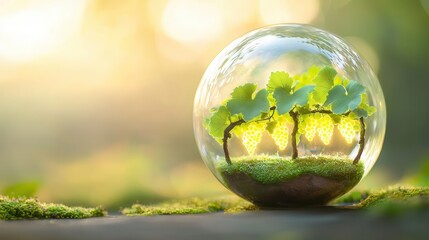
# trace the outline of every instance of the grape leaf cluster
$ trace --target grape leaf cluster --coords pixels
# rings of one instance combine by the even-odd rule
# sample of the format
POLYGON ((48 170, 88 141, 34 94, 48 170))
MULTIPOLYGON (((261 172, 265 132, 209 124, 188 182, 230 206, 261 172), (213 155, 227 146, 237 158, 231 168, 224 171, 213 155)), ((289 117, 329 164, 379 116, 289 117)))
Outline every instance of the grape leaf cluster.
POLYGON ((352 143, 361 127, 358 119, 370 117, 377 109, 369 104, 365 87, 358 82, 338 75, 335 69, 329 66, 312 66, 304 73, 295 76, 283 71, 271 72, 266 87, 260 88, 255 84, 249 83, 236 87, 232 92, 229 98, 224 101, 222 105, 213 109, 209 118, 205 119, 205 127, 210 135, 221 144, 226 144, 225 139, 232 137, 224 134, 230 134, 240 137, 249 154, 254 154, 265 130, 267 131, 281 151, 286 149, 294 123, 299 127, 295 137, 298 145, 302 133, 308 141, 313 141, 316 134, 325 145, 330 144, 335 125, 348 143, 352 143), (299 124, 295 123, 291 116, 299 116, 299 124), (228 127, 233 128, 228 133, 228 127))

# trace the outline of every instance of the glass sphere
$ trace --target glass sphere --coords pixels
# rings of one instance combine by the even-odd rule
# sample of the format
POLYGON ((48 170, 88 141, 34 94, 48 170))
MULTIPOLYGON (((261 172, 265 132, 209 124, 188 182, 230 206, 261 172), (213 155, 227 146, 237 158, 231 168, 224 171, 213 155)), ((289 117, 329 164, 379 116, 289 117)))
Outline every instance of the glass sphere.
POLYGON ((367 174, 377 160, 383 144, 386 122, 385 102, 380 84, 368 63, 344 40, 328 32, 308 25, 282 24, 265 27, 248 33, 232 42, 210 63, 199 85, 194 101, 194 132, 202 158, 210 170, 223 185, 238 195, 260 206, 320 205, 325 204, 349 191, 367 174))

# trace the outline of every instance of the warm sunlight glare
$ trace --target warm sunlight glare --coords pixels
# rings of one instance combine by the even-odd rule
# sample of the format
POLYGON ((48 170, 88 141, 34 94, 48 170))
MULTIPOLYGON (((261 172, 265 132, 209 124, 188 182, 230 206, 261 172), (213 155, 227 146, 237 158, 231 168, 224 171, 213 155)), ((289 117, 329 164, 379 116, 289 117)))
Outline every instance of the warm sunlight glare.
POLYGON ((33 59, 52 50, 67 39, 73 33, 79 28, 83 12, 86 4, 86 0, 66 0, 62 1, 30 1, 18 10, 7 12, 3 12, 0 16, 0 58, 5 58, 9 60, 24 61, 33 59))
POLYGON ((165 8, 163 15, 162 24, 163 29, 166 35, 181 43, 190 44, 206 40, 214 39, 222 33, 222 13, 217 4, 213 1, 183 0, 170 0, 165 8))
POLYGON ((288 23, 309 23, 316 18, 319 12, 319 0, 303 0, 299 1, 291 0, 260 0, 260 13, 261 21, 265 24, 288 23))

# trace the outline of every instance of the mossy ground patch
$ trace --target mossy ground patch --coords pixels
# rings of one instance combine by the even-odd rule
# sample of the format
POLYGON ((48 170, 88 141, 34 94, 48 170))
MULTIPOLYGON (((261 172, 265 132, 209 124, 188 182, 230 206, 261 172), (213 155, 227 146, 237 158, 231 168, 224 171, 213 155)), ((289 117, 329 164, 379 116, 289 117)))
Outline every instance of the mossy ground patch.
POLYGON ((409 204, 409 207, 413 205, 417 207, 419 205, 425 205, 429 207, 429 187, 408 187, 403 186, 399 187, 391 187, 368 195, 368 197, 361 201, 358 205, 359 207, 364 208, 376 207, 381 205, 390 204, 409 204))
POLYGON ((311 174, 332 179, 346 179, 355 180, 357 183, 362 178, 364 171, 363 163, 352 164, 351 159, 333 157, 329 156, 305 157, 299 158, 294 160, 277 156, 263 156, 249 156, 233 159, 233 163, 229 165, 224 161, 220 161, 217 166, 217 170, 221 173, 225 174, 244 173, 260 183, 267 184, 274 184, 293 179, 304 174, 311 174))
MULTIPOLYGON (((393 211, 396 213, 401 210, 429 208, 429 187, 391 187, 389 188, 372 192, 365 191, 361 192, 352 192, 332 203, 332 206, 340 206, 341 208, 345 205, 353 205, 353 209, 371 209, 379 212, 382 214, 389 214, 393 211), (394 209, 390 203, 395 203, 394 209), (389 204, 389 208, 386 208, 386 204, 389 204)), ((258 207, 249 202, 234 196, 219 198, 195 198, 175 201, 171 201, 150 205, 145 205, 135 204, 130 208, 122 209, 122 214, 129 216, 143 216, 166 215, 174 215, 195 214, 219 212, 236 213, 258 210, 258 207)))
POLYGON ((182 200, 164 202, 162 203, 150 205, 144 205, 136 204, 129 208, 122 209, 122 214, 130 216, 136 216, 140 215, 144 216, 163 215, 173 215, 196 214, 219 212, 226 212, 230 213, 246 211, 250 210, 254 210, 257 208, 254 205, 244 200, 234 196, 228 196, 230 197, 212 198, 194 198, 182 200))
MULTIPOLYGON (((384 214, 389 214, 424 208, 429 208, 429 187, 391 187, 380 191, 370 192, 366 191, 362 192, 353 192, 346 195, 333 203, 334 206, 338 204, 343 205, 353 205, 355 209, 371 209, 384 214)), ((177 215, 211 213, 215 212, 236 213, 258 210, 258 207, 247 201, 234 196, 225 196, 227 197, 209 198, 195 198, 173 201, 169 201, 151 205, 144 205, 136 204, 131 207, 122 210, 122 214, 130 216, 177 215)), ((69 207, 61 204, 42 203, 35 199, 12 199, 4 196, 0 196, 0 219, 5 220, 32 219, 75 219, 95 217, 102 217, 108 215, 100 207, 94 208, 69 207)))
POLYGON ((92 208, 74 207, 69 207, 61 204, 45 203, 40 202, 36 199, 32 198, 11 198, 3 196, 0 196, 0 220, 9 220, 32 219, 77 219, 95 217, 100 217, 108 215, 101 207, 92 208))

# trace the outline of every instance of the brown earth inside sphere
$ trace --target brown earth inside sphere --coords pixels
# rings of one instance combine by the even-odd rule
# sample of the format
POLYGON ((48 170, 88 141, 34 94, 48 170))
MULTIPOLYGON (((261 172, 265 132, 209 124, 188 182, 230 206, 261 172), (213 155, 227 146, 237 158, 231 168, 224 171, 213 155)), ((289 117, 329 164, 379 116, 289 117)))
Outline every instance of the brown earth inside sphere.
POLYGON ((313 174, 304 174, 291 179, 285 180, 279 183, 271 184, 264 184, 255 180, 245 173, 236 172, 232 173, 223 172, 221 174, 227 186, 235 193, 255 204, 261 207, 282 207, 305 206, 311 206, 324 205, 347 192, 355 186, 361 180, 347 178, 343 179, 333 179, 313 174))

